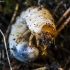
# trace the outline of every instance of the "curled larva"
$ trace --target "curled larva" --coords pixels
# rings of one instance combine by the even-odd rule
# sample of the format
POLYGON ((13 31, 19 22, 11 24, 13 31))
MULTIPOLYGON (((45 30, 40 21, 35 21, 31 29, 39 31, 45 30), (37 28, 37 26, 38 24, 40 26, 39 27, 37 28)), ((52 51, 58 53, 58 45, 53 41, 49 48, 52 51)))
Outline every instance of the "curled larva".
MULTIPOLYGON (((25 16, 23 11, 21 14, 21 17, 25 19, 28 27, 30 30, 33 36, 31 37, 35 36, 36 37, 37 45, 39 45, 39 39, 42 39, 42 37, 44 41, 47 45, 51 43, 52 43, 53 40, 55 35, 56 35, 56 28, 54 22, 54 20, 52 16, 48 10, 42 7, 32 7, 28 8, 25 12, 25 16), (23 17, 23 15, 24 15, 24 16, 23 17)), ((30 43, 29 43, 30 45, 32 44, 30 43)))
POLYGON ((12 25, 10 34, 9 35, 9 43, 10 53, 18 60, 22 62, 27 62, 33 60, 38 57, 39 53, 39 50, 33 45, 29 46, 28 42, 29 38, 29 35, 24 37, 25 38, 21 38, 19 42, 17 44, 17 38, 23 35, 24 32, 28 29, 26 23, 27 22, 23 19, 22 18, 21 16, 17 18, 15 23, 12 25))

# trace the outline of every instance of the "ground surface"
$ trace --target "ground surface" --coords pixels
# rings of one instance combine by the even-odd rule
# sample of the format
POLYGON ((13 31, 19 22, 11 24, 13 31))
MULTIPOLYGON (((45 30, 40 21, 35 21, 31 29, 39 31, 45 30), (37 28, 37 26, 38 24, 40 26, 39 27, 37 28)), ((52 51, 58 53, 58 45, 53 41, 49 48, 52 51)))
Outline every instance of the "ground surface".
MULTIPOLYGON (((42 67, 42 66, 46 66, 48 69, 46 70, 59 70, 56 68, 61 67, 65 70, 69 70, 70 68, 70 21, 59 34, 56 39, 55 41, 55 45, 51 45, 48 49, 51 49, 49 50, 48 51, 48 56, 44 58, 40 58, 33 62, 25 64, 17 61, 14 59, 10 61, 12 61, 12 65, 14 68, 14 70, 29 70, 42 67)), ((59 17, 62 17, 63 13, 65 13, 65 12, 70 6, 70 0, 43 0, 41 3, 45 5, 45 6, 52 14, 54 18, 56 26, 57 21, 61 18, 59 17)), ((1 3, 0 4, 0 28, 5 34, 7 30, 7 29, 10 24, 10 21, 14 11, 14 9, 16 5, 17 1, 9 2, 10 1, 6 2, 6 0, 4 4, 3 2, 1 3), (12 3, 11 4, 11 5, 8 4, 12 3)), ((3 68, 3 69, 3 70, 9 70, 9 66, 4 64, 4 63, 3 63, 4 61, 7 65, 8 64, 6 60, 7 60, 6 57, 6 55, 4 49, 5 51, 4 47, 3 49, 4 45, 2 41, 2 38, 3 40, 1 33, 0 35, 0 68, 1 68, 0 70, 1 70, 3 66, 4 65, 6 66, 6 69, 5 69, 4 69, 5 67, 3 68), (1 55, 5 55, 4 57, 1 55)), ((26 10, 27 7, 32 5, 34 5, 32 4, 37 5, 37 1, 35 0, 31 2, 33 3, 29 3, 24 5, 24 2, 22 0, 18 0, 19 4, 19 11, 18 9, 17 15, 19 15, 23 9, 23 6, 26 10)), ((65 17, 61 24, 63 24, 64 21, 65 23, 65 21, 69 16, 70 14, 69 12, 69 15, 66 16, 66 19, 65 17)), ((27 1, 29 0, 25 0, 27 1)), ((60 28, 60 25, 59 26, 60 28)))

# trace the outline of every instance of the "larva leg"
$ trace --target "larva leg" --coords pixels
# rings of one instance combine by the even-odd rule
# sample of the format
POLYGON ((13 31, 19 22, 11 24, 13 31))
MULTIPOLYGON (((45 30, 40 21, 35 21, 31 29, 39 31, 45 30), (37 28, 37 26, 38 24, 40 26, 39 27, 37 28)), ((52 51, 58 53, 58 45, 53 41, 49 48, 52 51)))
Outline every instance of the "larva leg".
POLYGON ((35 35, 31 34, 29 40, 29 46, 31 46, 33 37, 35 35))
POLYGON ((24 34, 17 39, 17 43, 21 41, 21 39, 25 37, 29 32, 30 34, 30 30, 27 30, 24 34))
POLYGON ((63 19, 70 13, 70 7, 62 16, 58 21, 56 27, 60 24, 63 19))
POLYGON ((38 47, 39 45, 39 40, 37 36, 36 37, 36 43, 38 47))
POLYGON ((30 30, 29 29, 21 36, 24 37, 29 33, 30 33, 30 30))
POLYGON ((45 44, 41 47, 42 53, 42 54, 40 55, 45 56, 47 55, 47 46, 45 44))

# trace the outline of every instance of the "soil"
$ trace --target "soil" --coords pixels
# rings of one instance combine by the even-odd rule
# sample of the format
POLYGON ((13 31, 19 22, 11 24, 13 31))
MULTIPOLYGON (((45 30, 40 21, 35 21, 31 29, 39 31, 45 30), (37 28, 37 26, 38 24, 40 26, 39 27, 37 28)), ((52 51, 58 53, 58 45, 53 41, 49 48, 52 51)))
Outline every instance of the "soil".
MULTIPOLYGON (((49 45, 48 49, 47 53, 48 51, 48 56, 44 57, 41 57, 32 62, 28 63, 24 63, 20 62, 13 58, 11 58, 10 57, 12 66, 14 69, 12 70, 30 70, 46 66, 47 68, 47 70, 58 70, 59 67, 60 69, 60 67, 64 69, 65 70, 69 70, 70 68, 70 24, 69 24, 70 22, 68 22, 68 23, 62 30, 58 35, 56 39, 55 40, 55 44, 53 43, 50 47, 49 45)), ((69 7, 70 9, 70 0, 41 0, 41 5, 42 3, 45 7, 46 8, 50 11, 53 16, 55 21, 55 25, 57 25, 57 22, 62 16, 66 11, 69 7)), ((7 60, 5 48, 4 44, 2 40, 3 38, 1 34, 0 35, 0 70, 9 70, 9 66, 7 60)), ((10 13, 5 13, 4 11, 0 11, 0 28, 3 32, 5 34, 9 25, 10 25, 10 21, 12 17, 14 11, 10 13)), ((32 1, 32 4, 28 5, 22 4, 25 2, 21 0, 18 0, 19 4, 19 9, 17 13, 17 17, 21 12, 22 11, 27 8, 28 7, 33 5, 37 5, 37 0, 32 1), (24 9, 23 8, 24 6, 24 9)), ((63 25, 63 24, 67 18, 68 18, 70 14, 69 12, 69 15, 65 16, 65 17, 61 23, 57 28, 57 29, 63 25)), ((5 7, 3 3, 0 3, 2 5, 0 5, 3 9, 5 7)), ((29 0, 25 0, 27 1, 29 0)))

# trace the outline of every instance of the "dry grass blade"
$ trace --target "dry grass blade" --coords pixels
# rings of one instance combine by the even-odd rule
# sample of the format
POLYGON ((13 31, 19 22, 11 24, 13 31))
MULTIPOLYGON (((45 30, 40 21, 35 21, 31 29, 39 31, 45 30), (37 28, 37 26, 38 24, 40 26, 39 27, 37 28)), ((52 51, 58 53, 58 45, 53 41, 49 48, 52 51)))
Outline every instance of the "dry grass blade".
POLYGON ((57 31, 57 33, 58 35, 60 31, 67 25, 70 20, 70 17, 67 18, 67 19, 57 31))
POLYGON ((61 3, 60 1, 54 10, 53 14, 54 16, 57 10, 60 6, 61 4, 62 6, 63 2, 62 0, 61 3))
POLYGON ((59 20, 57 23, 56 27, 57 29, 57 27, 66 16, 67 18, 67 16, 70 12, 70 7, 63 15, 59 20))
POLYGON ((20 5, 16 4, 15 10, 10 22, 10 23, 6 32, 5 37, 7 41, 7 37, 10 30, 10 28, 16 16, 19 6, 20 5))
POLYGON ((56 38, 60 31, 68 24, 70 20, 70 15, 66 20, 61 26, 60 29, 59 27, 55 36, 55 38, 56 38))
POLYGON ((4 41, 4 43, 5 47, 8 60, 9 66, 10 66, 10 70, 12 70, 11 64, 10 61, 8 52, 7 47, 6 40, 4 35, 2 31, 0 30, 1 35, 2 34, 4 41))

